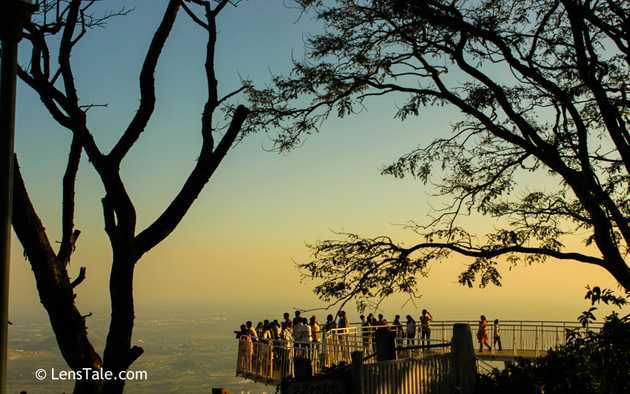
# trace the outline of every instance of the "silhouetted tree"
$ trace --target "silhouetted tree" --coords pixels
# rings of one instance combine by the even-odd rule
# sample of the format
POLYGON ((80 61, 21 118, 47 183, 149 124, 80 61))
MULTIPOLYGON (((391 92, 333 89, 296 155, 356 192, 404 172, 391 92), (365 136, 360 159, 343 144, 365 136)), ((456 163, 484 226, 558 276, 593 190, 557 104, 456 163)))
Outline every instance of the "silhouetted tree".
MULTIPOLYGON (((116 374, 127 369, 144 352, 141 348, 131 345, 134 316, 133 283, 135 266, 142 256, 167 237, 180 222, 241 133, 241 127, 249 111, 245 106, 239 106, 229 113, 223 135, 215 142, 219 130, 216 112, 224 103, 244 89, 239 89, 220 98, 214 69, 217 17, 230 1, 170 0, 148 48, 139 76, 140 90, 139 108, 110 152, 103 152, 95 142, 88 121, 88 110, 95 105, 79 100, 71 59, 73 50, 91 28, 103 26, 111 17, 128 14, 128 8, 100 16, 90 13, 96 1, 66 0, 39 1, 40 11, 25 28, 24 35, 32 47, 28 69, 20 67, 18 72, 21 79, 39 94, 42 102, 56 121, 71 132, 72 138, 63 183, 62 235, 60 247, 55 251, 28 194, 25 181, 16 162, 13 226, 33 270, 41 302, 46 309, 62 355, 72 369, 101 368, 116 374), (136 209, 120 175, 123 160, 144 131, 153 113, 156 101, 154 73, 165 43, 170 34, 181 7, 197 25, 208 31, 205 55, 205 73, 208 97, 201 118, 201 147, 194 167, 173 199, 155 221, 142 230, 137 228, 136 209), (85 279, 86 271, 83 266, 77 279, 70 279, 67 268, 80 232, 74 226, 74 200, 76 176, 83 152, 97 173, 106 192, 102 200, 104 227, 112 248, 112 263, 109 285, 111 301, 111 320, 103 357, 96 352, 87 335, 85 319, 76 307, 74 289, 85 279), (200 7, 204 16, 198 16, 196 7, 200 7)), ((77 380, 75 386, 75 393, 122 393, 124 380, 103 381, 77 380)))
POLYGON ((458 279, 464 285, 501 283, 497 262, 503 258, 511 264, 540 262, 549 259, 593 265, 607 270, 625 289, 630 289, 630 268, 627 261, 630 242, 630 149, 628 84, 630 57, 630 2, 618 0, 425 0, 299 1, 316 14, 327 30, 308 39, 306 60, 295 63, 290 76, 276 76, 272 87, 248 92, 255 107, 250 127, 280 128, 275 147, 282 151, 302 142, 304 136, 316 131, 331 114, 342 117, 362 110, 372 96, 386 96, 405 101, 393 116, 404 121, 420 116, 424 106, 449 106, 459 109, 464 119, 454 125, 452 134, 415 149, 381 171, 399 178, 409 174, 427 183, 437 167, 441 172, 437 193, 451 202, 428 223, 409 225, 418 234, 418 244, 406 247, 386 236, 367 239, 352 233, 340 240, 328 240, 312 246, 315 260, 302 266, 309 276, 323 280, 314 291, 328 301, 356 298, 365 301, 400 291, 414 295, 417 275, 426 273, 427 263, 452 257, 453 253, 474 258, 458 279), (479 213, 495 220, 496 230, 488 234, 474 234, 460 226, 460 216, 479 213), (551 178, 552 186, 518 188, 528 173, 551 178), (570 249, 565 246, 566 234, 587 233, 583 241, 594 248, 570 249))

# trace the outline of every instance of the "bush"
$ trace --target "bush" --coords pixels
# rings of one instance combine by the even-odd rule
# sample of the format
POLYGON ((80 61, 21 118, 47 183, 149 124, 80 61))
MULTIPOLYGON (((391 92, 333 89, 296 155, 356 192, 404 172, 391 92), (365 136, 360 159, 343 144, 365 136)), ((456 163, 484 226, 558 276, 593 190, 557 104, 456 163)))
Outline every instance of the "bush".
MULTIPOLYGON (((533 360, 519 360, 514 364, 509 364, 501 371, 495 369, 492 373, 478 378, 476 392, 486 394, 498 393, 531 394, 625 394, 630 393, 630 314, 623 317, 614 312, 606 318, 600 332, 577 330, 569 332, 566 345, 551 351, 546 356, 533 360)), ((596 308, 591 308, 581 316, 580 320, 585 327, 593 318, 592 311, 596 308)))

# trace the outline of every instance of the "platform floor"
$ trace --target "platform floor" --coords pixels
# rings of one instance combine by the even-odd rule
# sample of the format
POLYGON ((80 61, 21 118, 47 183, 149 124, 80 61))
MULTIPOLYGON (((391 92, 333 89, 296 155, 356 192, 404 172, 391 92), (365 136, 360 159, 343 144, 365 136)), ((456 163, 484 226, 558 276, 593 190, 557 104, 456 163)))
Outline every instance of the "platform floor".
POLYGON ((517 359, 517 358, 532 359, 539 357, 544 356, 546 352, 541 351, 525 350, 520 350, 515 352, 511 349, 505 349, 501 351, 497 350, 487 351, 480 352, 476 348, 475 352, 477 358, 481 360, 488 361, 513 361, 517 359))

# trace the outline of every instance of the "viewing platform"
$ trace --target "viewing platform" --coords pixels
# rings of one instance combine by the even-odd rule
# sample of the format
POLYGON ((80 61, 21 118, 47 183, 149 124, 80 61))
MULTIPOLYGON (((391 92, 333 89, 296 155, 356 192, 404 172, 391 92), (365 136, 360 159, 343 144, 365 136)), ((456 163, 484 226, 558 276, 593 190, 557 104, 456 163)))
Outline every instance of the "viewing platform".
MULTIPOLYGON (((404 324, 402 330, 393 325, 365 327, 355 323, 347 328, 339 328, 321 332, 321 341, 304 343, 276 340, 253 340, 247 336, 239 339, 236 375, 251 380, 268 384, 279 384, 283 379, 296 376, 296 362, 307 363, 309 372, 315 375, 326 369, 343 363, 352 365, 352 354, 358 351, 362 353, 362 363, 365 370, 365 379, 369 379, 371 369, 388 368, 392 374, 400 374, 402 367, 409 376, 409 368, 416 369, 419 381, 425 382, 436 381, 446 376, 449 369, 449 357, 452 351, 453 328, 455 324, 468 324, 476 359, 480 362, 510 362, 520 358, 531 359, 545 355, 549 349, 554 349, 566 343, 568 334, 572 329, 582 332, 586 330, 577 323, 561 321, 505 321, 500 322, 501 351, 494 348, 495 340, 493 323, 488 323, 489 342, 493 350, 479 351, 476 335, 478 321, 432 321, 431 326, 431 341, 423 341, 418 338, 405 338, 404 333, 404 324), (394 353, 389 361, 379 361, 377 356, 376 339, 379 331, 388 331, 394 338, 394 353)), ((589 330, 599 331, 601 323, 589 325, 589 330)), ((385 372, 380 371, 379 379, 383 378, 385 372)), ((363 386, 369 386, 368 380, 363 386)), ((480 365, 479 370, 485 369, 480 365)))

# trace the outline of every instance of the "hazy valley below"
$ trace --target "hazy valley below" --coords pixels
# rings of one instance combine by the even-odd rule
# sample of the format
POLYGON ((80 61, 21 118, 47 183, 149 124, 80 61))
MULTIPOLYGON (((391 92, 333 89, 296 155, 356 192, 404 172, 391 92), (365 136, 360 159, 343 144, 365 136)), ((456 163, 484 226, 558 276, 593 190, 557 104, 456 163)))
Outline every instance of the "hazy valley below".
MULTIPOLYGON (((236 343, 232 332, 241 322, 233 318, 219 317, 201 319, 153 320, 140 320, 136 322, 135 336, 137 344, 145 349, 145 354, 130 368, 137 371, 146 370, 149 378, 145 381, 135 381, 127 383, 126 393, 197 393, 210 392, 213 387, 227 387, 234 393, 275 393, 275 387, 252 383, 234 376, 236 359, 236 343)), ((52 381, 49 377, 39 383, 35 377, 35 370, 42 368, 50 373, 53 367, 57 372, 68 369, 62 358, 49 325, 43 322, 34 323, 14 322, 9 331, 9 341, 8 389, 10 393, 18 393, 23 390, 29 393, 72 393, 72 382, 52 381)), ((96 348, 102 350, 106 329, 105 321, 88 319, 90 335, 96 348)))

